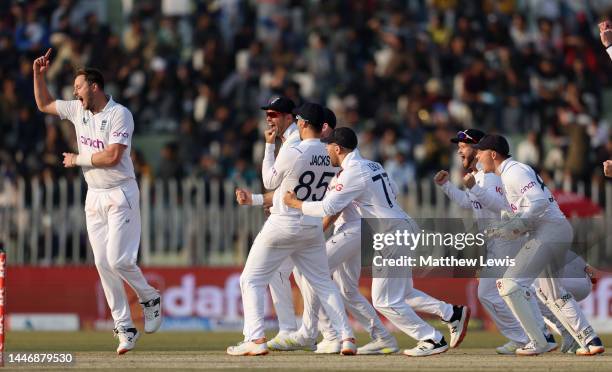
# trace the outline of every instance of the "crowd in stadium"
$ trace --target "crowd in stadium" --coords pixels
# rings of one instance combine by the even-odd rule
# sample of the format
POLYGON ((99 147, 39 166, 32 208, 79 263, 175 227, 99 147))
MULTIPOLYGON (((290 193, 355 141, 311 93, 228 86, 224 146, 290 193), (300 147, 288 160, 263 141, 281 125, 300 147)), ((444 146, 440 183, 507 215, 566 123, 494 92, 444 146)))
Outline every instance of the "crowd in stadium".
POLYGON ((412 1, 350 0, 308 1, 272 0, 242 1, 232 0, 194 1, 192 13, 172 12, 172 2, 118 2, 132 6, 118 15, 87 11, 83 1, 14 1, 0 9, 0 172, 5 176, 76 176, 78 171, 62 169, 61 153, 76 147, 71 124, 37 112, 33 94, 32 60, 53 47, 48 83, 56 98, 70 99, 75 66, 97 67, 105 74, 107 91, 134 113, 136 144, 140 136, 168 138, 155 162, 136 150, 133 155, 137 173, 167 179, 193 175, 210 179, 258 180, 263 142, 261 134, 265 124, 260 106, 274 95, 283 94, 296 102, 311 101, 323 103, 335 111, 340 125, 352 126, 360 133, 360 149, 364 157, 381 161, 399 184, 451 167, 454 149, 449 141, 458 129, 472 127, 503 133, 513 140, 513 155, 558 182, 601 179, 601 162, 612 157, 612 134, 606 119, 606 107, 612 107, 609 92, 612 65, 598 38, 597 22, 602 11, 595 1, 536 0, 526 1, 417 0, 412 1))

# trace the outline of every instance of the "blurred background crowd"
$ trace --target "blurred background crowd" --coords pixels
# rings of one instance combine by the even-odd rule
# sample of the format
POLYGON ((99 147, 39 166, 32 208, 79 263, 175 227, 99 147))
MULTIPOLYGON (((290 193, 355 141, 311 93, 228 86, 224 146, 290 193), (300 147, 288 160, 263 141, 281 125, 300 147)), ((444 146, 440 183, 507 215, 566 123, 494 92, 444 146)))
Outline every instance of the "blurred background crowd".
POLYGON ((47 76, 50 89, 56 98, 71 99, 74 67, 89 66, 100 68, 106 77, 106 91, 132 111, 135 121, 134 161, 137 172, 162 180, 189 176, 250 182, 259 178, 265 120, 259 107, 274 95, 285 94, 298 104, 306 100, 323 103, 335 111, 340 126, 353 126, 360 135, 360 149, 365 157, 380 161, 400 185, 454 166, 454 150, 449 140, 459 129, 473 127, 510 136, 514 157, 537 168, 548 182, 602 182, 601 161, 612 158, 612 131, 607 121, 612 115, 612 64, 599 41, 597 23, 611 1, 533 0, 310 0, 162 0, 150 1, 110 0, 0 1, 0 173, 5 177, 75 177, 79 173, 61 167, 61 153, 77 147, 71 124, 37 113, 33 95, 32 61, 52 46, 51 66, 47 76))

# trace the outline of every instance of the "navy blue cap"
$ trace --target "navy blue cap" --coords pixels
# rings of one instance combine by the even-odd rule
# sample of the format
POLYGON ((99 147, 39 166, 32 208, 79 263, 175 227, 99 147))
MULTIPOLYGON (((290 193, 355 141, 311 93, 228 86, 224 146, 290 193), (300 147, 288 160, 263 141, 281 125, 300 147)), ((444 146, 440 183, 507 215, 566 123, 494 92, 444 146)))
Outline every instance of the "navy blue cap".
POLYGON ((324 110, 322 106, 318 104, 306 102, 299 107, 293 110, 293 114, 300 117, 315 127, 322 128, 324 121, 324 110))
POLYGON ((509 150, 509 145, 507 141, 503 136, 493 134, 485 135, 478 143, 471 146, 474 148, 480 150, 492 150, 497 152, 503 156, 510 157, 509 150))
POLYGON ((271 110, 283 113, 291 114, 295 107, 294 103, 291 99, 281 96, 279 97, 275 97, 270 100, 267 105, 261 107, 262 110, 271 110))
POLYGON ((333 143, 338 145, 352 150, 356 148, 358 144, 358 140, 356 135, 354 131, 350 128, 346 127, 340 127, 334 129, 329 136, 322 139, 321 138, 321 142, 326 143, 333 143))

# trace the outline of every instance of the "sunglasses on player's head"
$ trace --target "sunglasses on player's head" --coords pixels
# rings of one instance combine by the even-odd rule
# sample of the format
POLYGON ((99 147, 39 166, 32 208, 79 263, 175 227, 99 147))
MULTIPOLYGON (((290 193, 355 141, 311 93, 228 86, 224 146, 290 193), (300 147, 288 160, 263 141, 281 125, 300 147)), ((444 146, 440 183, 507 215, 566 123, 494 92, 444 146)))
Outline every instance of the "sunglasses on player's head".
POLYGON ((271 118, 277 118, 281 116, 281 114, 280 112, 272 111, 267 111, 266 113, 266 117, 271 118))
POLYGON ((474 143, 475 143, 479 142, 477 141, 472 137, 464 131, 459 131, 457 134, 457 138, 460 140, 468 140, 474 143))

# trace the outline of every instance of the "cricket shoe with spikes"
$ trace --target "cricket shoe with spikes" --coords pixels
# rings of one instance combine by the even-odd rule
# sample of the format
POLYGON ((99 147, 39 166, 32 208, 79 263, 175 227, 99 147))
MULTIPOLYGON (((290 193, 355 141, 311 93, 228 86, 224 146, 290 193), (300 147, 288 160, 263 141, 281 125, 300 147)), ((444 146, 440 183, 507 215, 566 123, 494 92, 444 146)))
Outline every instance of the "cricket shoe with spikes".
POLYGON ((516 342, 511 340, 505 344, 496 348, 496 352, 497 354, 506 355, 515 355, 517 349, 522 347, 526 345, 525 344, 516 342))
POLYGON ((301 336, 294 332, 289 334, 280 334, 268 343, 268 349, 276 351, 294 351, 298 350, 311 351, 315 351, 317 347, 315 340, 305 338, 301 336))
POLYGON ((429 356, 433 355, 440 354, 447 351, 449 347, 443 336, 439 342, 432 341, 432 339, 420 341, 417 346, 411 349, 404 350, 403 354, 408 356, 419 357, 429 356))
POLYGON ((448 324, 450 335, 450 341, 449 348, 455 348, 459 346, 463 340, 467 332, 468 325, 470 318, 470 309, 466 306, 459 306, 453 305, 453 314, 449 320, 444 322, 448 324))
POLYGON ((605 349, 603 344, 600 338, 596 337, 587 343, 586 348, 581 347, 576 351, 576 355, 585 356, 590 356, 604 353, 605 349))
POLYGON ((158 330, 162 323, 161 297, 157 297, 157 298, 141 303, 143 308, 144 318, 144 327, 146 333, 152 333, 158 330))
POLYGON ((342 342, 340 354, 343 355, 355 355, 357 352, 356 340, 353 338, 348 338, 343 340, 342 341, 342 342))
POLYGON ((256 356, 265 355, 269 352, 267 347, 266 342, 257 343, 253 341, 243 341, 234 346, 229 346, 226 351, 228 355, 237 356, 256 356))
POLYGON ((318 354, 338 354, 341 352, 342 346, 342 342, 338 340, 334 339, 335 340, 328 340, 324 339, 316 345, 316 349, 314 352, 318 354))
POLYGON ((374 340, 367 344, 357 349, 357 355, 371 355, 392 354, 398 352, 399 350, 396 340, 391 335, 387 338, 383 339, 378 339, 374 340))
POLYGON ((532 341, 531 340, 528 344, 523 347, 517 349, 515 353, 516 355, 523 356, 534 356, 547 352, 548 348, 548 342, 544 345, 537 345, 532 341))
POLYGON ((119 339, 119 344, 117 350, 117 354, 122 355, 133 349, 135 346, 136 342, 140 335, 136 328, 130 328, 118 327, 113 330, 114 332, 114 336, 119 339))

